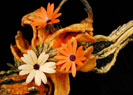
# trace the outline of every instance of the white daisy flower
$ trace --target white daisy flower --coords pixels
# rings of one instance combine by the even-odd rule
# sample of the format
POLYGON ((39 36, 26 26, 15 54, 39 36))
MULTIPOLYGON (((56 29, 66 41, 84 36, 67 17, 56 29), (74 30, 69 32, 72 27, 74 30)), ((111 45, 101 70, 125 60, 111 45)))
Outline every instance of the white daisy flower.
POLYGON ((29 74, 26 80, 26 83, 30 83, 34 78, 35 80, 35 84, 39 86, 41 85, 41 81, 45 84, 47 83, 47 79, 45 73, 53 73, 57 72, 55 70, 56 67, 55 62, 45 62, 48 60, 49 56, 48 54, 45 54, 45 52, 41 53, 39 57, 37 59, 37 57, 34 51, 32 50, 28 50, 26 55, 25 53, 22 58, 21 56, 22 61, 25 63, 26 63, 26 64, 19 66, 18 69, 21 70, 19 74, 22 75, 29 74))

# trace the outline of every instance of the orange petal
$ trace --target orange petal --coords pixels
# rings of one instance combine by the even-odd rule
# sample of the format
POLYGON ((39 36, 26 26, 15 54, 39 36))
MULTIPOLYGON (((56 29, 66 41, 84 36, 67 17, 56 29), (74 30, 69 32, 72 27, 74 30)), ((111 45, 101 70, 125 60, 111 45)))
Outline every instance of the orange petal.
POLYGON ((46 8, 41 7, 41 11, 44 17, 44 20, 47 16, 47 13, 45 9, 46 8))
POLYGON ((76 56, 77 57, 78 57, 82 55, 83 53, 83 46, 81 46, 77 49, 76 56))
POLYGON ((73 53, 76 53, 77 46, 77 42, 78 41, 74 40, 73 45, 73 53))
POLYGON ((68 53, 62 49, 57 49, 59 52, 60 53, 66 56, 68 56, 70 54, 68 53))
POLYGON ((54 8, 54 4, 52 3, 50 7, 49 14, 48 14, 51 19, 53 12, 54 8))
POLYGON ((56 12, 57 14, 60 9, 59 7, 57 8, 56 9, 53 13, 53 16, 55 16, 56 12))
POLYGON ((72 65, 72 62, 70 61, 68 61, 66 69, 66 71, 67 73, 70 69, 72 65))
POLYGON ((53 19, 52 23, 57 23, 61 21, 58 19, 54 20, 53 19))
POLYGON ((51 13, 50 12, 50 7, 51 9, 50 3, 48 3, 47 8, 47 14, 51 13))
POLYGON ((62 15, 62 13, 59 13, 55 15, 54 18, 55 19, 62 15))
POLYGON ((58 59, 60 60, 61 59, 68 59, 68 57, 64 56, 58 55, 53 58, 58 59))
POLYGON ((60 70, 63 71, 67 66, 68 62, 67 62, 62 65, 60 70))
POLYGON ((56 65, 60 65, 66 62, 68 60, 61 60, 57 62, 56 65))
POLYGON ((72 63, 72 76, 75 77, 76 75, 76 68, 75 63, 72 63))

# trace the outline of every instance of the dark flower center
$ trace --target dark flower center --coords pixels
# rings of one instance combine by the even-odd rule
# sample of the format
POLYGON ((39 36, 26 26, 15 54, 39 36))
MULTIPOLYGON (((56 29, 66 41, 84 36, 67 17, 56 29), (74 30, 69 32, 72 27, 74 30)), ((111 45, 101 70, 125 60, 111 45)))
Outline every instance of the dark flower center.
POLYGON ((69 61, 75 61, 76 60, 76 56, 74 55, 70 55, 69 59, 71 60, 69 61))
POLYGON ((51 21, 51 19, 46 19, 46 23, 52 22, 51 21))
POLYGON ((39 70, 40 67, 39 64, 35 64, 34 67, 35 70, 39 70))

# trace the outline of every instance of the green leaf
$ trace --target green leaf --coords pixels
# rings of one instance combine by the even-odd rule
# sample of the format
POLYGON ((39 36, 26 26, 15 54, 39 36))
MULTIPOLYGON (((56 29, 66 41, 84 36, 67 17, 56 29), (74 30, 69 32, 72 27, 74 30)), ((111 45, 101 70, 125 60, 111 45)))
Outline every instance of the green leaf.
POLYGON ((12 70, 16 69, 16 67, 10 63, 7 63, 8 66, 12 68, 10 69, 14 69, 12 70))

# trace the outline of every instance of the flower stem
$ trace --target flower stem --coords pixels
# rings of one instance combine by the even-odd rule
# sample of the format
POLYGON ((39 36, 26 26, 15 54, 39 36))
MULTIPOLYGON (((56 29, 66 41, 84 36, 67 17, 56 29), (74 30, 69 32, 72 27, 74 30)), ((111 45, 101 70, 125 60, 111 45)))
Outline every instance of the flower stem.
POLYGON ((80 0, 83 4, 85 6, 85 10, 87 13, 92 12, 92 9, 88 1, 86 0, 80 0))
POLYGON ((67 0, 62 0, 59 5, 58 7, 60 7, 60 9, 67 0))

